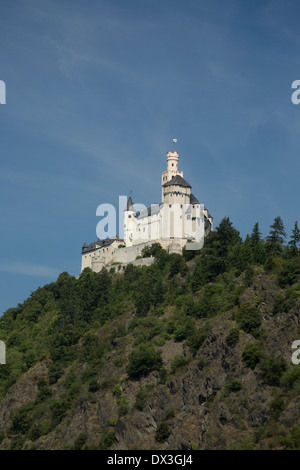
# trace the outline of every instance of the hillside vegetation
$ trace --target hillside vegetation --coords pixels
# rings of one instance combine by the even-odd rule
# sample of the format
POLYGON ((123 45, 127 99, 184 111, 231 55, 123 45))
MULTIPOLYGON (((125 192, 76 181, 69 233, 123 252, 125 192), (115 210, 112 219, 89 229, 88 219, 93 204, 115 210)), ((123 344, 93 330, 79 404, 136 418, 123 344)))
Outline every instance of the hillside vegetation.
POLYGON ((167 254, 157 243, 144 250, 144 257, 155 256, 155 263, 149 267, 135 267, 129 264, 122 273, 104 269, 98 274, 86 268, 78 279, 64 272, 53 282, 37 290, 22 304, 8 310, 0 319, 0 339, 6 342, 8 364, 0 366, 0 449, 300 449, 300 365, 292 365, 292 342, 300 338, 300 235, 297 222, 288 241, 281 218, 277 217, 271 226, 269 236, 263 240, 256 223, 252 233, 243 240, 228 218, 224 218, 214 232, 208 236, 201 252, 183 251, 183 255, 167 254))

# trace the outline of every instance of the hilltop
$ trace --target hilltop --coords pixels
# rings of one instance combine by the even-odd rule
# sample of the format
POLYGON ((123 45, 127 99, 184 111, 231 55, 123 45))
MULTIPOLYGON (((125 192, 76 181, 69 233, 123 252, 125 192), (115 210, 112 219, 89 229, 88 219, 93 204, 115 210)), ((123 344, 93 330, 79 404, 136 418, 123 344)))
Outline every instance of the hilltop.
POLYGON ((24 303, 8 310, 0 319, 0 339, 7 343, 7 364, 0 367, 0 449, 266 449, 300 449, 300 365, 292 365, 292 342, 300 338, 300 264, 299 235, 297 222, 287 245, 282 220, 276 217, 266 240, 262 239, 257 224, 244 242, 228 218, 224 218, 215 231, 209 234, 201 252, 183 251, 183 255, 169 254, 157 244, 144 249, 143 256, 155 256, 155 263, 149 267, 128 265, 122 275, 113 268, 96 273, 86 268, 78 279, 63 272, 56 281, 36 290, 24 303))

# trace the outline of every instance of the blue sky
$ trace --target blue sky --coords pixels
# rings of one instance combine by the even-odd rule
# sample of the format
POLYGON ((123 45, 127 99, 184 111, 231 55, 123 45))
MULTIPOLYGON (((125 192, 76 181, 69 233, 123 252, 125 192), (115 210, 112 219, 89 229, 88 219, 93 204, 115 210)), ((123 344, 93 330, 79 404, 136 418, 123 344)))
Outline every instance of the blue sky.
POLYGON ((0 105, 0 210, 1 232, 0 275, 0 313, 22 301, 36 288, 54 280, 63 270, 77 276, 80 271, 82 245, 96 240, 96 207, 102 203, 118 204, 118 195, 127 195, 131 189, 134 201, 148 205, 161 200, 160 176, 166 165, 166 152, 172 148, 172 138, 177 137, 180 167, 198 199, 208 207, 217 225, 224 215, 228 216, 244 238, 258 220, 264 237, 276 216, 281 215, 289 234, 299 214, 300 107, 291 103, 292 81, 300 79, 299 2, 286 0, 226 0, 88 0, 16 0, 12 2, 0 0, 0 79, 6 83, 6 105, 0 105))

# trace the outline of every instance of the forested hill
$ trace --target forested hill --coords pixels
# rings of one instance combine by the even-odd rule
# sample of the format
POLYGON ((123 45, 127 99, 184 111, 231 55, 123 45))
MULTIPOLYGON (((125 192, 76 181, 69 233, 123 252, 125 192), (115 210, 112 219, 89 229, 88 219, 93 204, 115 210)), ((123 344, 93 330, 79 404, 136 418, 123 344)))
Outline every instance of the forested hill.
POLYGON ((208 236, 201 252, 184 251, 182 255, 169 255, 156 244, 144 250, 144 257, 154 255, 155 263, 149 267, 135 267, 128 265, 123 273, 116 272, 118 266, 96 274, 87 268, 78 279, 65 272, 56 281, 38 289, 22 304, 8 310, 0 319, 0 337, 7 345, 7 365, 0 365, 0 449, 283 449, 300 449, 300 366, 292 363, 292 343, 300 338, 300 233, 296 222, 291 234, 286 235, 282 220, 278 216, 272 224, 267 239, 262 239, 257 223, 244 242, 228 218, 224 218, 214 232, 208 236))

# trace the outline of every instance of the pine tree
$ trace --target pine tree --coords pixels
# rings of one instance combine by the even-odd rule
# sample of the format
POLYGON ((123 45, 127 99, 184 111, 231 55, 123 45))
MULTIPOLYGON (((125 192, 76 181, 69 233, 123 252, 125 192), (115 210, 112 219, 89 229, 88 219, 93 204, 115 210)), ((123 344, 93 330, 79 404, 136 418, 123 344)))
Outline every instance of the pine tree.
POLYGON ((250 237, 250 242, 252 249, 254 263, 255 262, 259 264, 263 264, 264 263, 266 258, 265 245, 264 240, 261 239, 261 233, 259 229, 259 225, 257 221, 253 228, 253 230, 250 237))
POLYGON ((256 222, 253 228, 253 230, 250 237, 251 243, 253 247, 256 247, 259 243, 261 239, 261 233, 259 229, 259 224, 260 223, 256 222))
POLYGON ((292 236, 291 234, 290 240, 288 244, 290 248, 291 254, 292 256, 296 256, 298 254, 299 250, 298 246, 300 243, 300 230, 299 230, 297 221, 295 221, 294 227, 292 231, 292 236))
POLYGON ((279 216, 274 219, 274 223, 270 226, 271 230, 270 229, 269 235, 266 240, 266 244, 267 250, 270 254, 276 254, 274 255, 281 253, 283 243, 286 237, 286 234, 283 222, 280 216, 279 216))

